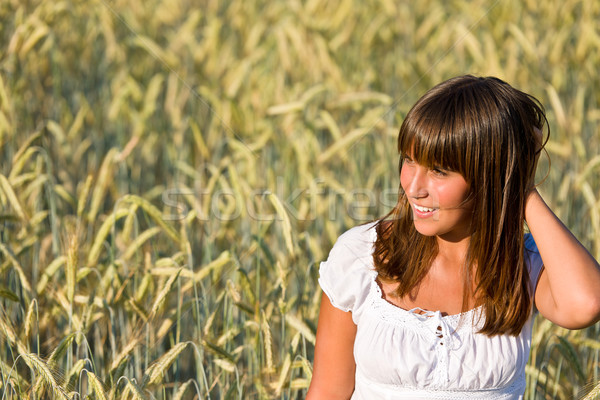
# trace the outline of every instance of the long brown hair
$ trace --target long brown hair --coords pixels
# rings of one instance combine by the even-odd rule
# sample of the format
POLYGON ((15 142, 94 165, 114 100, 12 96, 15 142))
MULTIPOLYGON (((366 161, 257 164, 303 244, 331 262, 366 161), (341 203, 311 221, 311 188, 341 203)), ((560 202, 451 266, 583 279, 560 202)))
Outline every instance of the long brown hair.
MULTIPOLYGON (((505 333, 518 335, 530 315, 533 294, 524 258, 524 218, 526 197, 534 178, 536 157, 541 149, 536 131, 548 125, 542 105, 533 97, 516 89, 499 79, 462 76, 444 82, 429 90, 409 111, 400 129, 398 143, 401 171, 404 156, 408 154, 421 165, 437 166, 460 173, 470 185, 469 201, 473 204, 470 241, 464 266, 463 312, 467 309, 468 298, 475 298, 483 307, 485 322, 480 332, 491 336, 505 333), (474 290, 471 282, 477 283, 474 290)), ((408 295, 419 287, 437 254, 437 238, 422 235, 415 229, 406 195, 400 187, 398 204, 376 223, 378 233, 373 256, 376 269, 380 276, 399 283, 396 294, 401 297, 408 295)))

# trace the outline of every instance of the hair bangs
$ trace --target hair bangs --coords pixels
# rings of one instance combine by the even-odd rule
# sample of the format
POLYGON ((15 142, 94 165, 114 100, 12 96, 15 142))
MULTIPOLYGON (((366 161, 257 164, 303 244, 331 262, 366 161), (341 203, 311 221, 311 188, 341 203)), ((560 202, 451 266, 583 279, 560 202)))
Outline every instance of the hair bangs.
POLYGON ((401 127, 398 139, 398 150, 402 159, 408 155, 419 164, 432 168, 439 168, 460 173, 466 180, 470 182, 470 164, 468 158, 471 133, 465 131, 464 118, 457 117, 456 110, 456 102, 447 101, 442 104, 438 101, 434 104, 425 101, 414 108, 409 112, 414 114, 411 119, 408 115, 401 127))

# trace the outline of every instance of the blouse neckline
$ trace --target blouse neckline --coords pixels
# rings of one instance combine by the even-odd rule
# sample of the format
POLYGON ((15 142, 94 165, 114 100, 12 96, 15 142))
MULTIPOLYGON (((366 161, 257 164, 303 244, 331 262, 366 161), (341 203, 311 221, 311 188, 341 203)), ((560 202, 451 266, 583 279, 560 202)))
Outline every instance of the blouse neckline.
MULTIPOLYGON (((480 314, 483 309, 483 305, 478 306, 469 310, 455 314, 450 314, 442 315, 440 310, 433 311, 417 307, 410 310, 405 309, 390 302, 384 298, 383 292, 377 281, 379 275, 375 269, 370 269, 370 287, 369 294, 373 302, 377 304, 377 306, 388 313, 394 314, 398 317, 403 317, 402 320, 408 316, 420 315, 429 316, 434 314, 438 315, 438 318, 451 322, 455 325, 463 318, 468 317, 473 318, 475 313, 480 314)), ((377 238, 377 234, 374 223, 369 227, 372 244, 374 244, 377 238)))
POLYGON ((377 281, 377 275, 376 271, 372 271, 371 277, 369 294, 372 300, 373 305, 377 307, 387 315, 395 315, 399 320, 403 320, 407 317, 418 316, 430 316, 434 314, 438 316, 438 318, 449 322, 454 325, 457 325, 461 318, 471 318, 480 313, 483 309, 483 305, 455 314, 450 314, 442 315, 441 311, 437 310, 429 310, 418 307, 408 310, 406 309, 391 303, 383 297, 383 293, 377 281))
POLYGON ((417 306, 411 309, 410 310, 397 305, 387 300, 384 296, 383 291, 378 281, 378 275, 375 270, 375 274, 373 274, 373 281, 376 287, 375 291, 377 296, 384 302, 395 309, 397 309, 402 313, 414 313, 423 315, 426 314, 435 313, 439 312, 443 318, 452 319, 460 319, 460 317, 469 316, 483 307, 483 305, 478 306, 471 309, 454 314, 443 313, 439 310, 431 310, 427 309, 417 306))

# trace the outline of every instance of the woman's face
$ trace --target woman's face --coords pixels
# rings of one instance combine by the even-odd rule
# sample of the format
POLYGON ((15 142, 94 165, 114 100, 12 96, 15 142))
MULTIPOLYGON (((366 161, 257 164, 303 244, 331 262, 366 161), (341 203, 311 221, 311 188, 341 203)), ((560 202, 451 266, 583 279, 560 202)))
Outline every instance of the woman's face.
POLYGON ((455 242, 470 236, 471 230, 472 201, 465 202, 470 194, 469 185, 460 173, 420 165, 409 156, 405 156, 402 167, 400 179, 402 187, 411 206, 416 230, 425 236, 436 236, 442 239, 455 242))

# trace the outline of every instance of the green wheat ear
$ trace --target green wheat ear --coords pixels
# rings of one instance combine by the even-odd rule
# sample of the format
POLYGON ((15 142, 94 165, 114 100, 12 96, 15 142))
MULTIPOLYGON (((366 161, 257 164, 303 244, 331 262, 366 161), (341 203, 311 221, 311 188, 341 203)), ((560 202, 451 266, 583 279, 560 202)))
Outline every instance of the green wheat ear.
POLYGON ((24 353, 20 355, 26 364, 35 371, 41 384, 40 389, 44 389, 52 393, 53 399, 66 400, 70 400, 66 392, 58 383, 54 373, 44 361, 35 354, 31 353, 24 353))
POLYGON ((4 193, 9 203, 20 219, 27 223, 29 218, 24 210, 18 197, 13 187, 9 181, 4 175, 0 174, 0 188, 4 193))
POLYGON ((56 365, 61 357, 65 354, 72 344, 78 334, 77 332, 66 335, 59 344, 53 351, 50 355, 47 362, 51 365, 56 365))
POLYGON ((195 386, 198 396, 198 398, 202 398, 201 397, 199 393, 199 389, 196 381, 192 379, 191 379, 180 385, 172 400, 181 400, 184 398, 183 396, 188 388, 189 387, 193 384, 195 386))
POLYGON ((14 330, 9 320, 5 322, 4 318, 0 318, 0 331, 3 335, 8 341, 11 345, 16 347, 19 354, 24 354, 28 353, 27 346, 19 339, 14 330))
POLYGON ((72 313, 73 303, 77 281, 76 283, 76 277, 79 261, 79 240, 78 235, 75 233, 68 238, 67 249, 67 256, 65 272, 66 280, 66 296, 69 303, 70 313, 72 313))
POLYGON ((30 303, 28 307, 24 322, 23 335, 22 340, 24 343, 28 343, 33 329, 37 321, 38 323, 37 316, 37 300, 33 299, 30 303))
POLYGON ((121 399, 146 400, 146 396, 144 394, 142 389, 135 382, 131 380, 127 380, 127 383, 124 391, 121 397, 121 399), (131 392, 131 397, 130 395, 131 392))
POLYGON ((166 353, 162 356, 152 365, 147 369, 146 374, 147 384, 151 385, 159 382, 160 379, 166 371, 172 364, 176 360, 179 355, 191 342, 180 342, 174 346, 166 353))
POLYGON ((266 371, 270 373, 275 371, 273 361, 273 347, 271 330, 267 319, 264 310, 261 310, 261 330, 263 334, 264 347, 264 351, 266 360, 266 371))
POLYGON ((96 400, 108 400, 104 387, 104 385, 94 373, 86 370, 86 376, 87 374, 89 384, 92 392, 96 398, 96 400))
POLYGON ((182 269, 180 269, 168 279, 163 288, 159 293, 156 298, 151 309, 150 314, 150 318, 154 317, 160 309, 164 303, 174 284, 181 273, 182 269))
POLYGON ((583 400, 596 400, 600 399, 600 382, 582 399, 583 400))

